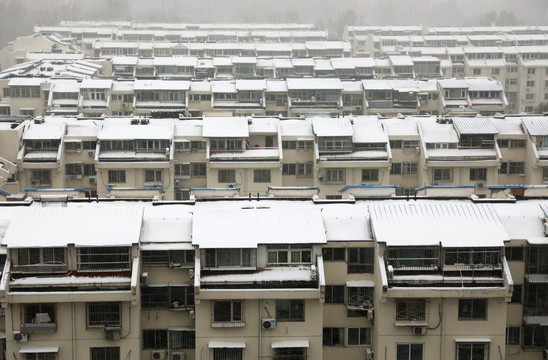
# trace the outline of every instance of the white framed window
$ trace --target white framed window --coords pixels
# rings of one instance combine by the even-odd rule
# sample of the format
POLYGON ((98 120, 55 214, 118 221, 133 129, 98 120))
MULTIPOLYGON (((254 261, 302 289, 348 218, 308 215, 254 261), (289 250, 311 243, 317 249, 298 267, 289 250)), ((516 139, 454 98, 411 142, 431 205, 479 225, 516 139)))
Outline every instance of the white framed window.
POLYGON ((403 165, 403 174, 406 176, 410 176, 417 175, 418 173, 418 163, 416 162, 404 162, 403 165))
POLYGON ((329 168, 327 169, 326 170, 326 183, 329 184, 341 184, 345 183, 345 175, 346 169, 342 168, 329 168))
POLYGON ((452 181, 452 169, 450 168, 434 168, 433 171, 433 182, 448 182, 452 181))
POLYGON ((186 152, 190 152, 191 150, 191 145, 190 141, 178 141, 174 143, 175 150, 177 153, 186 152))
POLYGON ((276 264, 299 263, 312 263, 312 251, 310 245, 307 244, 301 245, 296 244, 292 245, 277 244, 275 245, 267 245, 267 260, 269 264, 276 264))
POLYGON ((162 182, 162 171, 160 170, 156 170, 148 169, 144 171, 144 180, 145 184, 161 184, 162 182))
POLYGON ((313 163, 311 162, 299 162, 296 164, 297 168, 297 177, 304 178, 309 178, 313 176, 313 163))
POLYGON ((175 176, 176 178, 187 179, 191 177, 191 164, 189 163, 175 163, 174 166, 175 176))
POLYGON ((478 343, 474 342, 468 343, 462 342, 457 344, 457 360, 485 360, 489 359, 489 343, 478 343))
POLYGON ((241 327, 245 325, 244 318, 244 308, 243 301, 212 301, 212 326, 219 326, 223 327, 223 323, 228 323, 224 325, 232 325, 235 327, 241 327))

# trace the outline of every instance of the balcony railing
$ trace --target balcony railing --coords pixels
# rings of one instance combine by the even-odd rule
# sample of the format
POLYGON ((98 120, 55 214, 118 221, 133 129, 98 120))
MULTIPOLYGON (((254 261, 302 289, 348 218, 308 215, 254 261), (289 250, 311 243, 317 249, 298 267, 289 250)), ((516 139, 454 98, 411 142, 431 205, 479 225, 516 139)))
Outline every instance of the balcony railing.
POLYGON ((43 263, 41 264, 19 265, 13 264, 11 270, 12 273, 67 273, 67 264, 62 263, 45 264, 43 263))
POLYGON ((52 323, 30 323, 22 324, 21 327, 21 332, 26 333, 38 333, 55 332, 56 330, 56 323, 50 322, 52 323))
POLYGON ((400 311, 396 313, 396 321, 399 322, 422 322, 426 321, 426 310, 427 309, 424 308, 420 309, 407 309, 400 311))

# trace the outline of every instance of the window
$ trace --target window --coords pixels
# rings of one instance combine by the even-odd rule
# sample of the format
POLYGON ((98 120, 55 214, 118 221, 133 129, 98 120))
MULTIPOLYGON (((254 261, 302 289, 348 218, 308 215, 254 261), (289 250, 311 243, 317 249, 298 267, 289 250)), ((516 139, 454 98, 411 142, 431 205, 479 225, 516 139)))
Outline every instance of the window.
POLYGON ((302 178, 308 178, 312 177, 313 173, 313 163, 311 162, 302 162, 296 164, 297 166, 297 177, 302 178))
POLYGON ((177 268, 183 265, 190 266, 194 267, 194 250, 173 250, 153 251, 141 250, 141 257, 143 266, 156 267, 164 267, 177 268))
POLYGON ((498 170, 498 173, 501 174, 507 174, 508 172, 508 164, 507 162, 503 162, 502 161, 501 166, 498 170))
POLYGON ((243 301, 213 301, 213 322, 243 323, 243 301))
POLYGON ((274 355, 273 360, 306 360, 307 358, 307 352, 306 348, 278 348, 274 349, 274 355))
POLYGON ((318 148, 320 152, 338 152, 351 151, 352 147, 352 139, 345 137, 318 137, 318 148))
POLYGON ((82 145, 83 150, 96 150, 97 141, 84 141, 83 140, 82 145))
POLYGON ((213 360, 243 360, 243 349, 239 348, 214 348, 213 351, 213 360))
POLYGON ((389 140, 389 142, 390 148, 395 149, 401 149, 402 147, 402 140, 389 140))
POLYGON ((191 145, 190 141, 180 141, 178 142, 174 142, 174 144, 175 152, 179 153, 184 152, 189 152, 191 149, 191 145))
POLYGON ((523 261, 524 257, 524 248, 520 246, 511 246, 505 248, 505 256, 508 262, 509 261, 523 261))
POLYGON ((534 93, 526 93, 525 96, 525 100, 534 100, 534 93))
POLYGON ((403 149, 410 149, 415 150, 419 145, 419 140, 404 140, 403 143, 403 149))
POLYGON ((323 346, 344 346, 344 328, 324 327, 323 330, 323 346))
POLYGON ((51 185, 51 174, 50 170, 32 170, 31 185, 34 186, 47 186, 51 185))
POLYGON ((487 299, 459 299, 458 316, 459 320, 486 320, 487 304, 487 299))
POLYGON ((62 248, 24 248, 13 250, 16 251, 15 258, 12 258, 13 263, 12 268, 12 272, 41 273, 45 273, 66 272, 65 255, 65 250, 62 248))
POLYGON ((295 141, 289 141, 285 140, 283 141, 282 142, 282 149, 291 150, 297 149, 296 148, 297 142, 295 141))
POLYGON ((534 87, 535 85, 535 81, 531 80, 527 80, 529 81, 526 81, 526 87, 534 87))
POLYGON ((379 180, 379 169, 362 169, 362 182, 378 182, 379 180))
POLYGON ((69 141, 71 142, 66 141, 65 144, 65 151, 68 152, 80 152, 82 143, 78 141, 69 141))
POLYGON ((191 163, 191 177, 206 177, 207 170, 206 167, 206 163, 191 163))
POLYGON ((510 303, 522 303, 522 295, 523 285, 520 285, 514 284, 514 286, 510 303))
POLYGON ((403 174, 406 175, 417 175, 418 173, 418 163, 414 162, 404 162, 403 165, 403 174))
POLYGON ((254 172, 254 182, 257 183, 269 183, 271 180, 271 171, 268 169, 255 169, 254 172))
POLYGON ((508 345, 519 345, 520 343, 520 327, 507 327, 506 330, 506 340, 505 344, 508 345))
POLYGON ((236 150, 242 150, 242 140, 240 139, 211 139, 210 142, 210 147, 211 151, 215 151, 236 150))
POLYGON ((533 113, 534 107, 532 106, 525 106, 525 112, 528 113, 533 113))
POLYGON ((168 339, 167 330, 143 330, 143 349, 168 349, 168 339))
POLYGON ((65 164, 65 168, 66 178, 69 179, 81 179, 82 175, 82 163, 67 163, 65 164))
POLYGON ((509 174, 524 174, 525 172, 525 163, 523 162, 509 162, 509 174))
POLYGON ((481 69, 479 68, 474 68, 473 71, 473 75, 481 75, 481 69))
POLYGON ((470 175, 469 177, 470 181, 486 181, 486 175, 487 169, 485 168, 471 168, 470 171, 470 175))
POLYGON ((176 178, 186 178, 186 179, 190 178, 191 174, 190 163, 175 163, 174 166, 174 174, 176 178))
POLYGON ((368 327, 362 327, 360 328, 348 328, 348 345, 371 345, 372 332, 372 328, 368 327))
POLYGON ((170 329, 168 332, 168 340, 170 349, 195 349, 195 330, 177 329, 170 329))
POLYGON ((544 326, 525 326, 524 324, 523 329, 522 347, 527 348, 544 348, 548 347, 548 327, 544 326))
POLYGON ((528 68, 527 70, 527 74, 530 75, 532 75, 536 73, 536 68, 528 68))
POLYGON ((235 183, 235 170, 225 170, 221 169, 219 170, 218 171, 218 182, 221 183, 235 183))
POLYGON ((345 181, 345 169, 341 168, 328 168, 330 169, 326 169, 326 183, 329 184, 343 184, 345 181))
POLYGON ((344 304, 344 298, 345 286, 343 285, 326 285, 325 291, 325 303, 328 304, 344 304))
POLYGON ((396 300, 396 321, 409 322, 422 322, 426 321, 426 301, 423 299, 404 299, 400 300, 396 300))
POLYGON ((251 267, 251 249, 245 248, 247 249, 230 248, 228 249, 206 249, 206 267, 212 268, 241 267, 251 267))
POLYGON ((548 167, 543 167, 542 170, 542 181, 546 182, 547 180, 548 182, 548 167))
POLYGON ((267 245, 268 263, 271 264, 301 263, 311 263, 312 260, 311 255, 312 253, 310 245, 297 245, 299 244, 289 245, 278 244, 274 245, 267 245))
POLYGON ((374 248, 348 248, 347 267, 347 271, 349 274, 354 273, 373 273, 373 264, 374 248))
POLYGON ((322 249, 323 259, 325 261, 345 261, 346 256, 345 258, 346 249, 344 248, 324 248, 322 249))
POLYGON ((390 174, 393 175, 401 175, 402 173, 402 164, 400 163, 392 163, 391 165, 390 174))
POLYGON ((77 248, 77 260, 78 270, 83 271, 105 271, 103 270, 112 271, 129 270, 131 263, 131 247, 96 247, 94 248, 77 248))
POLYGON ((433 182, 442 181, 448 181, 446 182, 452 181, 452 169, 450 168, 434 168, 433 171, 433 182))
POLYGON ((424 346, 423 344, 396 344, 396 360, 423 360, 424 346))
POLYGON ((96 302, 92 303, 87 303, 87 328, 104 328, 104 326, 121 326, 121 303, 117 302, 96 302))
POLYGON ((144 173, 144 180, 145 184, 160 184, 161 186, 162 180, 162 171, 160 170, 145 170, 144 173))
POLYGON ((513 148, 525 148, 526 146, 526 140, 522 139, 513 139, 515 140, 511 140, 510 147, 513 148))
POLYGON ((84 168, 84 176, 96 176, 96 173, 95 164, 83 164, 84 168))
POLYGON ((305 307, 304 300, 276 300, 276 321, 305 321, 305 307))
POLYGON ((126 181, 126 174, 125 170, 108 170, 108 183, 125 183, 126 181))
POLYGON ((282 175, 296 175, 296 164, 283 164, 282 167, 282 175))
POLYGON ((207 146, 207 142, 205 141, 191 141, 191 151, 194 152, 203 151, 205 150, 207 146))
POLYGON ((23 360, 56 360, 57 358, 57 353, 55 352, 48 352, 44 353, 27 353, 23 354, 23 360))
POLYGON ((143 286, 141 289, 141 294, 142 308, 176 308, 178 309, 190 306, 194 306, 194 288, 191 286, 143 286))
POLYGON ((362 307, 362 309, 364 305, 372 306, 374 298, 374 287, 347 287, 348 296, 347 299, 347 305, 351 306, 355 306, 362 307))
POLYGON ((489 349, 488 344, 484 343, 457 343, 457 360, 485 360, 489 358, 488 349, 489 349))
POLYGON ((500 69, 496 68, 493 68, 491 72, 492 72, 492 75, 499 75, 500 73, 500 69))
POLYGON ((118 347, 94 347, 90 348, 90 360, 120 360, 120 348, 118 347))
POLYGON ((23 322, 21 325, 21 331, 26 333, 41 332, 56 332, 56 309, 55 304, 23 304, 23 322))

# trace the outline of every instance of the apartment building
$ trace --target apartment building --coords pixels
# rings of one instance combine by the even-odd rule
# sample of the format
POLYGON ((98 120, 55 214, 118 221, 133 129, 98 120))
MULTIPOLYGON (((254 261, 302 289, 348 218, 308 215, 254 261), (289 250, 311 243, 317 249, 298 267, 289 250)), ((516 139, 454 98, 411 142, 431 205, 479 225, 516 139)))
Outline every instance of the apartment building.
POLYGON ((36 198, 47 193, 70 193, 72 197, 152 198, 156 196, 168 200, 178 200, 211 195, 220 189, 234 196, 265 196, 276 189, 306 188, 324 198, 346 198, 357 195, 359 186, 366 197, 382 188, 391 190, 381 196, 412 195, 425 187, 456 189, 466 187, 466 195, 497 197, 500 191, 520 196, 533 192, 542 193, 548 179, 548 164, 545 159, 548 120, 545 116, 447 117, 419 116, 401 116, 389 118, 375 116, 309 117, 223 116, 178 119, 168 118, 151 119, 143 117, 78 118, 57 116, 47 116, 29 120, 24 117, 1 123, 0 136, 2 145, 0 179, 5 196, 24 194, 36 198))
POLYGON ((2 359, 14 358, 29 359, 237 359, 261 358, 298 360, 342 357, 350 359, 507 359, 541 360, 546 352, 546 272, 547 240, 544 228, 546 206, 541 199, 480 205, 469 201, 408 199, 383 201, 366 200, 349 203, 321 203, 308 200, 229 200, 174 204, 170 202, 76 202, 45 196, 40 203, 0 202, 3 275, 0 284, 0 329, 6 333, 0 341, 2 359), (36 237, 36 225, 41 231, 39 241, 36 237))

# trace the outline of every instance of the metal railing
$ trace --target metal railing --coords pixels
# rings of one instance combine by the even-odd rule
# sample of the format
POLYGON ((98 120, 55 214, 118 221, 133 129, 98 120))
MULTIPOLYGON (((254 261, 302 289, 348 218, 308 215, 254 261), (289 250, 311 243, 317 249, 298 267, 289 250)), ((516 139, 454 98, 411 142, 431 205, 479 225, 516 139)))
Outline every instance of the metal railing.
POLYGON ((13 264, 11 270, 12 273, 63 273, 67 272, 67 265, 63 263, 54 263, 50 264, 46 263, 39 263, 41 264, 19 265, 13 264))

